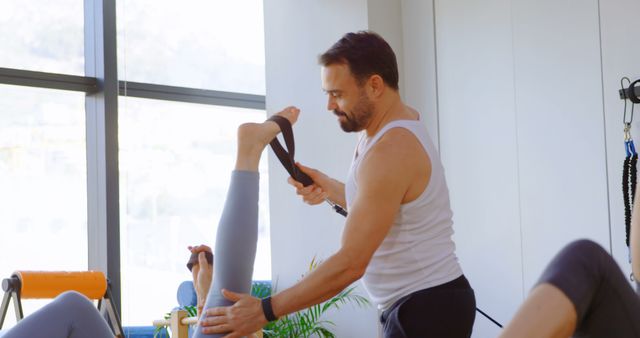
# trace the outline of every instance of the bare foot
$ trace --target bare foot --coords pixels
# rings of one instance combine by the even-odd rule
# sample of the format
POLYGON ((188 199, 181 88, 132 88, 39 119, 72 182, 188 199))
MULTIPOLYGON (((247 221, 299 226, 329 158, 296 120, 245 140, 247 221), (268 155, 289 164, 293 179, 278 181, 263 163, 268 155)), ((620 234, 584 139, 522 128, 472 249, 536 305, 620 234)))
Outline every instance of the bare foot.
MULTIPOLYGON (((236 170, 246 170, 257 171, 257 166, 261 154, 264 149, 277 135, 280 131, 278 124, 272 121, 266 121, 262 123, 246 123, 239 126, 238 131, 238 150, 236 166, 236 170)), ((300 110, 292 106, 286 108, 276 114, 285 118, 293 125, 297 121, 300 110)))

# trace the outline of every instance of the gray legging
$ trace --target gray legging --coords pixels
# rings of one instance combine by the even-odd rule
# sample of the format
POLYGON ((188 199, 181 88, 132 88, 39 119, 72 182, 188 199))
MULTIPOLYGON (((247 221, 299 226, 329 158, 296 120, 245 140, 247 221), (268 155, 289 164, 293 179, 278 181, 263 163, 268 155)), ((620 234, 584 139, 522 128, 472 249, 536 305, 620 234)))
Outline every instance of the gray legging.
POLYGON ((96 338, 112 338, 115 336, 92 302, 83 295, 74 291, 69 291, 60 295, 53 301, 32 314, 26 317, 5 333, 0 335, 3 338, 85 338, 89 337, 96 338))
MULTIPOLYGON (((256 251, 258 232, 258 210, 259 176, 258 172, 248 171, 233 171, 227 197, 222 215, 218 226, 214 259, 214 278, 204 308, 233 305, 233 303, 222 296, 221 289, 226 289, 234 292, 245 293, 250 293, 253 269, 256 251)), ((203 334, 199 325, 192 338, 213 337, 223 337, 225 334, 203 334)))
POLYGON ((603 248, 594 242, 587 240, 580 240, 571 243, 558 253, 543 273, 538 283, 549 283, 559 288, 571 301, 574 305, 577 313, 577 322, 574 337, 640 337, 640 299, 634 291, 615 261, 603 248))

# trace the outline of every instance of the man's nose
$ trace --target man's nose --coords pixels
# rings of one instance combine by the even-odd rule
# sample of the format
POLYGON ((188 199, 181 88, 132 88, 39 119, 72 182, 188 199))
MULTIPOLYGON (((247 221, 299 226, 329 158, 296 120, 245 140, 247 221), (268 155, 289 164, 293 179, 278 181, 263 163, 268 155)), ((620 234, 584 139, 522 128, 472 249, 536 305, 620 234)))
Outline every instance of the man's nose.
POLYGON ((331 111, 336 110, 338 106, 337 105, 334 98, 330 97, 329 98, 327 104, 327 110, 331 111))

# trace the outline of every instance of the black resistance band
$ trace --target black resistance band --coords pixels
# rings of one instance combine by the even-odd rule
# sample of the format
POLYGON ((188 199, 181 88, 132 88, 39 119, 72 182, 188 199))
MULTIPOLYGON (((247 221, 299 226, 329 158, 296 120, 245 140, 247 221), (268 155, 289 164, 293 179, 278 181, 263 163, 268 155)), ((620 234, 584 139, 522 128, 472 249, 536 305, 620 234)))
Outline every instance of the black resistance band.
MULTIPOLYGON (((621 78, 621 86, 624 93, 625 89, 624 82, 626 79, 630 84, 625 98, 631 101, 631 110, 630 117, 627 119, 627 103, 625 99, 624 104, 624 113, 623 117, 625 150, 626 156, 623 165, 622 185, 623 193, 623 199, 625 210, 625 235, 626 233, 625 243, 629 249, 630 239, 630 231, 632 214, 632 210, 635 198, 637 179, 637 168, 638 154, 636 151, 633 139, 631 135, 631 128, 633 120, 634 110, 635 104, 640 103, 640 99, 635 92, 635 86, 640 83, 640 79, 632 82, 626 77, 621 78)), ((629 260, 631 260, 631 256, 629 253, 629 260)))
MULTIPOLYGON (((276 137, 270 144, 272 149, 284 167, 295 180, 303 184, 305 187, 313 184, 313 180, 298 168, 295 164, 294 156, 295 150, 293 134, 291 123, 285 118, 277 115, 273 115, 268 120, 272 121, 278 124, 281 130, 287 147, 289 151, 288 153, 284 149, 276 137)), ((334 210, 345 217, 348 215, 347 211, 338 205, 329 200, 327 200, 334 210)), ((477 307, 476 310, 500 328, 504 327, 502 325, 477 307)))
POLYGON ((623 166, 623 180, 622 178, 623 195, 625 210, 625 220, 626 242, 627 247, 629 247, 630 241, 630 230, 632 211, 635 196, 637 181, 637 165, 638 155, 633 144, 632 140, 628 141, 625 141, 626 145, 626 155, 623 166))
MULTIPOLYGON (((295 153, 295 143, 291 123, 285 118, 277 115, 273 115, 268 120, 272 121, 278 124, 283 135, 288 152, 284 149, 276 137, 269 143, 272 149, 283 166, 285 168, 292 178, 301 183, 306 187, 313 184, 313 180, 298 167, 295 163, 294 157, 295 153)), ((327 199, 327 201, 336 212, 346 217, 347 213, 345 209, 339 205, 327 199)))

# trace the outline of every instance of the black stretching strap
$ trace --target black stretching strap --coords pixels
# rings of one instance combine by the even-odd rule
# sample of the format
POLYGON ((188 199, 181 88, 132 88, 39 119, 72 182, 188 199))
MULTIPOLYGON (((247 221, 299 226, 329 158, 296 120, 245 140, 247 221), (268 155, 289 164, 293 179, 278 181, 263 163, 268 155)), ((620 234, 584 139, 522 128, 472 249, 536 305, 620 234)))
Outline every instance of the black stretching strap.
MULTIPOLYGON (((291 124, 286 118, 277 115, 273 115, 268 120, 276 123, 279 125, 289 152, 285 151, 276 136, 271 142, 270 146, 284 167, 295 180, 303 184, 305 187, 313 184, 313 180, 298 168, 295 164, 294 156, 295 150, 293 134, 291 124)), ((334 210, 345 217, 349 214, 340 206, 328 200, 327 201, 334 210)), ((476 310, 499 327, 502 328, 502 325, 484 312, 477 308, 476 310)), ((263 301, 263 307, 265 305, 263 301)))
MULTIPOLYGON (((295 146, 293 133, 291 123, 285 118, 277 115, 273 115, 268 120, 277 123, 279 126, 285 141, 285 145, 287 146, 288 152, 284 149, 276 137, 269 143, 272 149, 285 169, 286 169, 292 178, 301 183, 306 187, 314 183, 312 179, 300 169, 295 163, 294 157, 295 153, 295 146)), ((346 217, 348 213, 340 206, 327 199, 327 201, 336 212, 346 217)))
POLYGON ((276 137, 269 144, 281 163, 288 172, 292 178, 301 183, 305 187, 313 184, 313 180, 298 168, 294 161, 295 149, 294 140, 291 123, 285 118, 277 115, 273 115, 268 120, 278 124, 283 135, 288 152, 284 149, 276 137))

